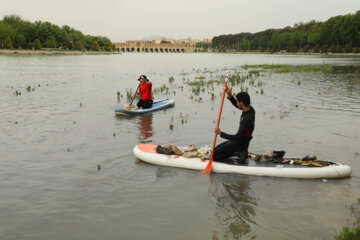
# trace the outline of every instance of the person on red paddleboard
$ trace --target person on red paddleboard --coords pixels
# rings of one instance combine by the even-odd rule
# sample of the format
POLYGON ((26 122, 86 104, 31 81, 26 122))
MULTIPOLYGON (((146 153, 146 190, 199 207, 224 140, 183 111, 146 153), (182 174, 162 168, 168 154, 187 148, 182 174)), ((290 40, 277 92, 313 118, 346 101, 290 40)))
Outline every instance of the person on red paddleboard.
POLYGON ((237 108, 243 111, 240 118, 240 122, 238 131, 233 135, 228 134, 220 130, 220 128, 215 128, 215 133, 228 140, 222 143, 215 147, 214 151, 213 160, 220 162, 229 162, 228 158, 233 156, 237 156, 241 159, 239 163, 244 163, 247 158, 248 154, 248 147, 251 140, 255 125, 255 112, 254 108, 250 104, 250 95, 246 92, 241 92, 237 94, 235 99, 231 92, 232 88, 226 87, 225 91, 230 102, 237 108))
POLYGON ((152 107, 153 102, 152 93, 151 95, 152 87, 152 82, 149 81, 145 75, 141 75, 138 80, 140 83, 139 87, 138 94, 140 94, 140 99, 137 104, 138 109, 139 108, 142 107, 143 109, 147 109, 152 107))

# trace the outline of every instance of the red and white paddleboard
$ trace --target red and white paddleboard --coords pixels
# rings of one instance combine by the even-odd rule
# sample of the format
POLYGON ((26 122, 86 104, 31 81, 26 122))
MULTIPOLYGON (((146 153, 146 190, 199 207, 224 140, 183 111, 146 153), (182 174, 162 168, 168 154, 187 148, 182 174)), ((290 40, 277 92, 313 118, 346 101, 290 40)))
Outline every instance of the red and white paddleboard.
MULTIPOLYGON (((212 162, 212 172, 221 173, 236 173, 249 175, 266 176, 274 177, 295 178, 311 179, 322 178, 343 178, 350 177, 351 173, 351 168, 346 165, 336 163, 336 164, 324 167, 311 167, 307 166, 272 164, 266 163, 266 164, 238 165, 227 164, 218 162, 212 162)), ((134 147, 133 151, 135 156, 141 160, 148 163, 165 166, 189 169, 201 171, 204 170, 209 160, 204 161, 199 158, 188 158, 176 155, 170 155, 160 154, 155 151, 157 145, 147 144, 141 144, 134 147)))

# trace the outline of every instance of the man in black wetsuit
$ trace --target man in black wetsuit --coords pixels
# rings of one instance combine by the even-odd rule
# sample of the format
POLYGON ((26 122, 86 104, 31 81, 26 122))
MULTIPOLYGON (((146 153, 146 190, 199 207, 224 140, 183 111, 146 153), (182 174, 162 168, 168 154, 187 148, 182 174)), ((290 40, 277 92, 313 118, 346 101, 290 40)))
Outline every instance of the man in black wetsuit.
POLYGON ((233 135, 228 134, 222 131, 218 128, 215 129, 215 133, 228 140, 222 143, 215 147, 214 151, 213 160, 215 161, 229 163, 228 157, 237 156, 240 158, 240 163, 244 163, 247 158, 248 154, 248 148, 250 141, 252 138, 252 132, 254 131, 255 123, 255 112, 254 108, 250 104, 250 95, 246 92, 241 92, 236 95, 236 98, 233 97, 231 93, 232 88, 226 87, 226 91, 228 98, 235 107, 243 111, 240 118, 240 124, 239 129, 237 133, 233 135))

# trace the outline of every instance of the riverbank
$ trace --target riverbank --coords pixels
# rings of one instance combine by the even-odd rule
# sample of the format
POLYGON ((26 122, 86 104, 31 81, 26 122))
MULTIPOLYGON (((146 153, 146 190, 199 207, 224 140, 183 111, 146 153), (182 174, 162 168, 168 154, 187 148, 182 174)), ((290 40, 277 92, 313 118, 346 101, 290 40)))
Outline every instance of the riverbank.
POLYGON ((94 55, 113 54, 122 54, 118 52, 114 52, 98 51, 100 52, 94 51, 83 51, 69 50, 49 49, 33 50, 23 49, 0 49, 0 54, 16 54, 31 55, 29 54, 36 55, 55 55, 59 54, 70 55, 94 55))

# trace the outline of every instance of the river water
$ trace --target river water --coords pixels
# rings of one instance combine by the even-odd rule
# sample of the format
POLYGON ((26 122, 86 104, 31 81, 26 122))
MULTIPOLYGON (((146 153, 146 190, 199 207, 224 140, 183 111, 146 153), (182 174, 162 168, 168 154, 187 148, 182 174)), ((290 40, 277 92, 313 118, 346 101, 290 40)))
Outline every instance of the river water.
MULTIPOLYGON (((281 55, 221 54, 150 54, 138 54, 69 56, 65 55, 39 56, 0 55, 0 239, 9 239, 225 239, 330 239, 346 225, 350 215, 348 207, 360 198, 359 160, 360 144, 360 72, 344 71, 333 73, 312 72, 282 73, 263 71, 232 87, 234 92, 247 89, 256 112, 256 129, 248 151, 264 153, 268 150, 286 150, 286 156, 304 156, 311 153, 322 159, 345 163, 352 167, 352 178, 328 180, 323 179, 313 180, 285 179, 228 174, 213 174, 205 176, 196 171, 156 166, 141 162, 132 153, 133 147, 140 143, 211 146, 220 103, 222 88, 221 84, 196 88, 189 86, 188 82, 221 80, 226 72, 248 76, 248 70, 241 67, 246 64, 289 64, 293 65, 326 64, 337 66, 359 65, 360 58, 281 55), (128 118, 114 116, 114 110, 127 104, 127 91, 131 95, 137 86, 139 74, 146 74, 153 84, 155 98, 175 98, 175 107, 148 115, 128 118)), ((231 134, 237 131, 240 113, 227 100, 224 105, 220 129, 231 134)), ((218 144, 224 140, 218 137, 218 144)))

